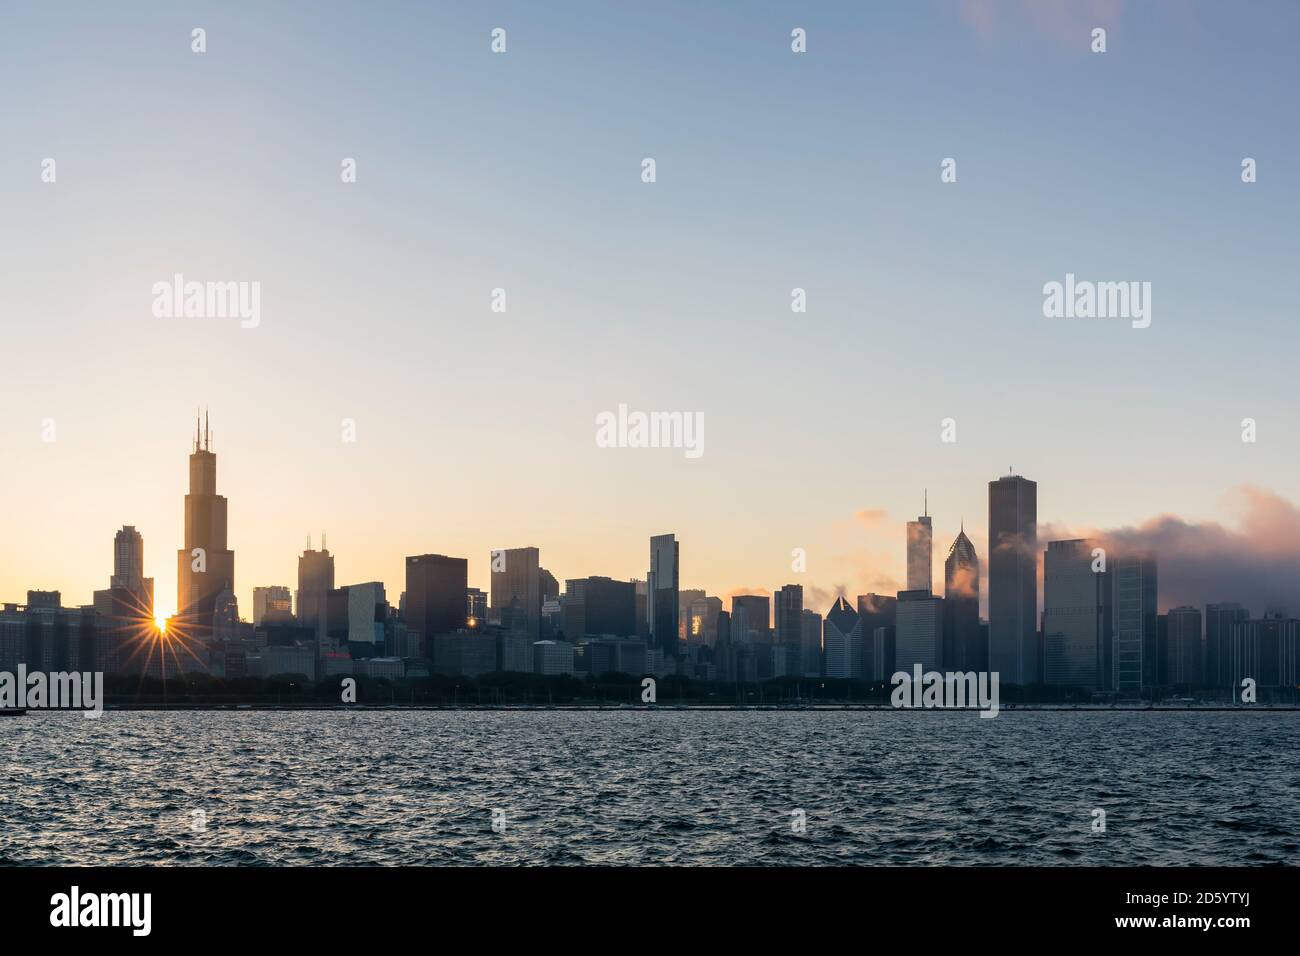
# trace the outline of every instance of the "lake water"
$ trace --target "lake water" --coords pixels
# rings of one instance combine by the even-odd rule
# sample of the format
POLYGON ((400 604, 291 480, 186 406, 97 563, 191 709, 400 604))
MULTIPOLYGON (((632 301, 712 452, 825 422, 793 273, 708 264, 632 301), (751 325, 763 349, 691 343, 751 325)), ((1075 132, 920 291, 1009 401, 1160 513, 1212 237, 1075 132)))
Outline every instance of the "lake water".
POLYGON ((913 864, 1243 865, 1300 864, 1300 714, 1004 712, 993 720, 952 712, 109 712, 97 721, 55 712, 0 719, 0 759, 5 781, 0 813, 0 864, 913 864), (1093 832, 1096 808, 1105 812, 1105 833, 1093 832))

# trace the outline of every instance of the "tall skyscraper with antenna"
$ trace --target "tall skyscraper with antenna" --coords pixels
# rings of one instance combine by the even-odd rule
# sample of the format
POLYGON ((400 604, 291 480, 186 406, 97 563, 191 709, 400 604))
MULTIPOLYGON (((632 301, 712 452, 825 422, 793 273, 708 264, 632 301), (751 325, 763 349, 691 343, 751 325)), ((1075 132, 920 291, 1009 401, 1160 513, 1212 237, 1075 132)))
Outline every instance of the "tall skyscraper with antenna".
POLYGON ((178 552, 178 582, 177 613, 180 620, 193 632, 201 635, 211 628, 218 597, 234 590, 234 554, 227 546, 227 498, 217 494, 216 457, 212 451, 209 427, 205 413, 201 431, 197 415, 193 449, 189 459, 189 491, 184 500, 184 548, 178 552))
POLYGON ((907 590, 917 590, 932 591, 932 523, 928 511, 928 490, 925 497, 924 513, 915 520, 907 523, 907 590))
POLYGON ((298 559, 298 585, 296 595, 297 616, 300 624, 314 628, 319 641, 324 638, 327 625, 327 604, 328 594, 335 586, 334 558, 327 550, 325 533, 321 532, 322 547, 318 552, 312 549, 310 535, 307 539, 307 548, 298 559))

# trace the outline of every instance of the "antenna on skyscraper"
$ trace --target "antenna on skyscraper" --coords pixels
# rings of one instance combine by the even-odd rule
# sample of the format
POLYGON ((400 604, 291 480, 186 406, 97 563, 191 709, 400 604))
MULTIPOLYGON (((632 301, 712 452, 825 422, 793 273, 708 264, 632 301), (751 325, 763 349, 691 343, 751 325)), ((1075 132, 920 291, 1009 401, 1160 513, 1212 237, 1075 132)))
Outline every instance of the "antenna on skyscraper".
POLYGON ((322 552, 327 551, 327 544, 326 535, 325 531, 322 531, 322 552))
POLYGON ((924 498, 924 507, 923 514, 928 517, 928 488, 923 490, 924 498))
POLYGON ((208 423, 208 412, 206 408, 204 411, 204 450, 210 450, 209 432, 208 423))

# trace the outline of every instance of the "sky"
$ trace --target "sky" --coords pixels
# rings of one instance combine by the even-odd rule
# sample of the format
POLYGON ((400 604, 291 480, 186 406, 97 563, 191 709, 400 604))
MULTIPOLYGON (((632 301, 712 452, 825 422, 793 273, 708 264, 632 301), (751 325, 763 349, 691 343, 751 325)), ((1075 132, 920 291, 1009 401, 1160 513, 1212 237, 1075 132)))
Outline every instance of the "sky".
MULTIPOLYGON (((838 592, 894 591, 904 578, 904 523, 930 501, 937 571, 960 525, 987 555, 987 482, 1012 470, 1038 482, 1038 520, 1055 535, 1089 531, 1160 539, 1170 551, 1160 605, 1228 599, 1251 587, 1260 557, 1300 572, 1296 293, 1300 136, 1294 117, 1300 6, 1289 2, 1002 2, 556 4, 48 3, 0 1, 0 448, 0 601, 24 601, 27 588, 59 589, 75 605, 109 582, 114 530, 127 523, 141 531, 161 611, 173 611, 194 410, 209 408, 243 615, 256 585, 296 585, 296 554, 327 530, 339 584, 381 579, 396 602, 406 555, 433 552, 469 557, 471 585, 487 587, 490 549, 535 544, 556 577, 645 577, 649 536, 673 531, 681 542, 681 584, 721 595, 804 583, 808 606, 823 612, 838 592), (1070 274, 1097 281, 1151 282, 1151 321, 1043 317, 1043 285, 1070 274), (179 273, 192 280, 260 283, 260 321, 154 316, 152 286, 179 273), (703 415, 704 451, 597 447, 595 418, 619 407, 703 415), (1174 559, 1221 547, 1208 583, 1174 559), (1241 182, 1242 158, 1256 159, 1257 182, 1241 182), (956 159, 957 182, 940 182, 943 159, 956 159), (1106 29, 1106 53, 1091 52, 1093 27, 1106 29), (806 30, 807 53, 791 52, 793 28, 806 30), (806 290, 807 312, 791 311, 791 289, 806 290), (356 183, 341 181, 343 159, 356 160, 356 183), (1242 442, 1242 419, 1255 419, 1257 441, 1242 442), (644 158, 656 160, 656 182, 641 181, 644 158), (506 30, 506 53, 491 52, 496 27, 506 30), (192 52, 192 29, 202 27, 207 52, 192 52)), ((1300 574, 1257 595, 1284 599, 1300 574)))

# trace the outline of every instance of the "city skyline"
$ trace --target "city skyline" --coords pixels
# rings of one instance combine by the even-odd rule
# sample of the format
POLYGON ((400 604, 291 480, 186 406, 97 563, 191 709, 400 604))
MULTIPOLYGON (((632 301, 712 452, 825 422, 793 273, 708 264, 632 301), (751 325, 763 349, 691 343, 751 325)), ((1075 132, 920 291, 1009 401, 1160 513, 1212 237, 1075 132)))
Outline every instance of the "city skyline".
MULTIPOLYGON (((661 561, 672 581, 663 611, 675 622, 688 607, 684 593, 712 594, 725 599, 761 601, 766 613, 749 611, 767 620, 747 624, 776 629, 783 589, 797 586, 800 607, 827 616, 840 600, 880 592, 967 599, 973 594, 979 620, 990 620, 989 595, 1004 581, 1003 615, 1012 615, 1012 630, 1000 638, 997 623, 992 629, 993 669, 1016 674, 1041 670, 1042 661, 1019 662, 1020 646, 1033 640, 1051 598, 1046 592, 1046 572, 1055 548, 1111 547, 1124 556, 1149 553, 1159 562, 1157 550, 1139 538, 1093 531, 1074 534, 1036 520, 1037 483, 1019 475, 1006 475, 987 481, 990 525, 1006 526, 999 538, 1010 546, 998 549, 1001 565, 990 565, 993 556, 968 536, 963 518, 950 544, 932 547, 928 498, 923 517, 895 522, 900 566, 907 582, 877 576, 875 586, 855 594, 842 585, 830 593, 807 581, 807 555, 795 553, 781 582, 765 588, 695 589, 692 577, 681 583, 681 544, 675 533, 642 536, 650 541, 651 570, 622 577, 600 568, 579 576, 562 574, 559 580, 608 580, 639 583, 653 596, 654 565, 661 561), (1017 527, 1029 527, 1022 544, 1017 527), (964 567, 954 578, 954 559, 964 567), (930 587, 935 579, 945 583, 942 589, 930 587)), ((147 537, 134 525, 123 524, 113 537, 111 586, 142 595, 132 603, 149 607, 160 621, 179 612, 188 592, 203 618, 210 618, 225 591, 235 596, 241 620, 254 620, 257 592, 288 587, 296 580, 292 612, 309 623, 323 624, 324 597, 335 585, 335 554, 326 549, 326 532, 322 531, 319 550, 313 550, 310 532, 303 553, 293 552, 298 576, 261 581, 232 581, 237 547, 227 545, 227 497, 217 494, 217 455, 213 452, 207 412, 196 418, 189 462, 189 485, 184 497, 184 547, 177 551, 176 606, 155 595, 147 537), (212 572, 205 578, 187 574, 195 547, 203 547, 212 572), (187 581, 204 580, 203 589, 187 581)), ((529 633, 540 633, 541 575, 551 575, 541 564, 544 547, 524 545, 489 549, 478 557, 463 555, 445 559, 465 564, 466 589, 473 589, 479 576, 495 596, 487 605, 498 618, 510 597, 524 594, 529 633)), ((1169 598, 1163 574, 1157 611, 1238 601, 1241 595, 1215 593, 1190 599, 1176 587, 1169 598)), ((92 601, 80 601, 57 582, 26 583, 20 591, 59 591, 72 599, 69 606, 97 603, 110 592, 95 590, 92 601)), ((407 575, 390 579, 375 575, 338 576, 339 581, 409 580, 412 555, 400 556, 407 575)), ((1255 601, 1255 610, 1300 610, 1284 600, 1255 601)), ((653 602, 647 596, 646 616, 653 634, 653 602)), ((871 511, 871 523, 889 524, 883 514, 871 511)), ((423 558, 444 558, 421 551, 423 558)))

